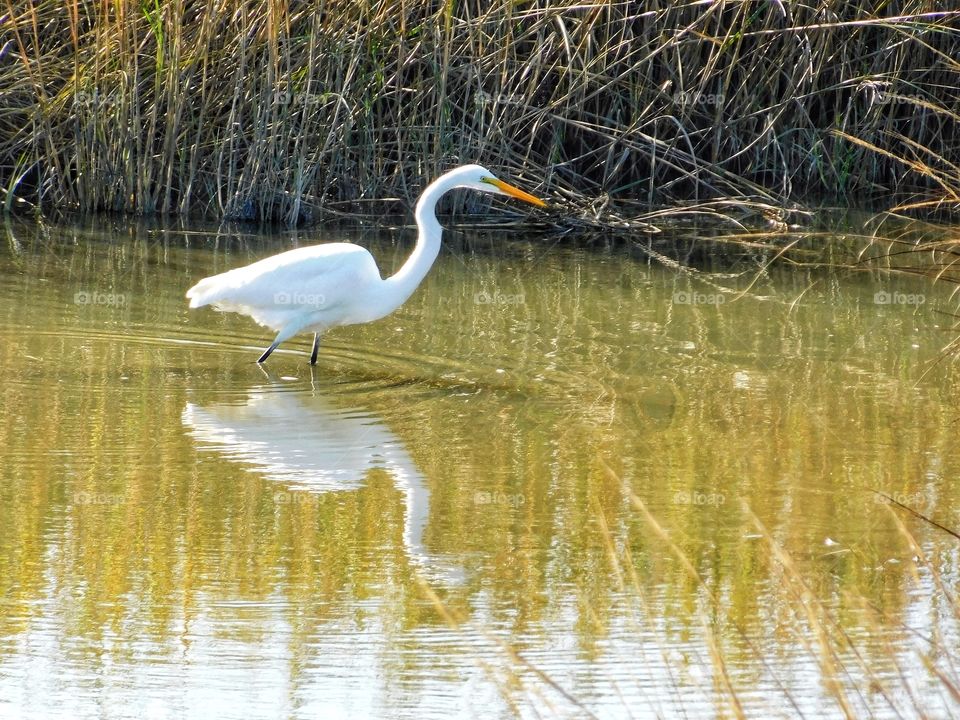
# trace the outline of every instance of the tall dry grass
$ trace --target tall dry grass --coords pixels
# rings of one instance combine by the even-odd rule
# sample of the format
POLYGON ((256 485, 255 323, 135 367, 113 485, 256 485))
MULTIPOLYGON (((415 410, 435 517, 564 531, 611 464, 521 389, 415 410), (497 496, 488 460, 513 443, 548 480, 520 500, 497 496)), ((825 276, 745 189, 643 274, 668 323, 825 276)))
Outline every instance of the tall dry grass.
POLYGON ((721 214, 823 198, 890 206, 956 209, 960 202, 960 12, 949 2, 786 2, 586 3, 564 0, 440 3, 411 0, 403 2, 172 0, 103 3, 8 0, 0 18, 0 182, 7 209, 22 201, 52 208, 138 213, 194 213, 297 224, 327 212, 380 212, 403 209, 426 181, 457 162, 478 161, 496 168, 598 222, 627 201, 659 206, 729 199, 721 214))

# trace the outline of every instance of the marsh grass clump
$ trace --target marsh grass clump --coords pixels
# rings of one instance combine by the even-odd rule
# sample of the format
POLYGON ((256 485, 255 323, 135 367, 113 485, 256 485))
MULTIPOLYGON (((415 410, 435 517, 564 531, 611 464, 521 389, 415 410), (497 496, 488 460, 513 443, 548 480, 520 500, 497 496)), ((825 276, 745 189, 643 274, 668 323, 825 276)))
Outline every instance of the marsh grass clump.
POLYGON ((826 198, 908 208, 956 209, 960 201, 960 141, 956 132, 960 97, 960 13, 944 3, 847 3, 834 0, 812 5, 775 2, 586 4, 563 0, 534 3, 246 2, 231 0, 142 0, 136 3, 37 2, 9 4, 0 22, 0 184, 7 209, 26 201, 43 207, 145 214, 198 213, 227 218, 302 224, 324 212, 375 213, 400 209, 428 181, 456 162, 478 161, 525 182, 599 224, 623 200, 658 206, 728 200, 724 213, 826 198))

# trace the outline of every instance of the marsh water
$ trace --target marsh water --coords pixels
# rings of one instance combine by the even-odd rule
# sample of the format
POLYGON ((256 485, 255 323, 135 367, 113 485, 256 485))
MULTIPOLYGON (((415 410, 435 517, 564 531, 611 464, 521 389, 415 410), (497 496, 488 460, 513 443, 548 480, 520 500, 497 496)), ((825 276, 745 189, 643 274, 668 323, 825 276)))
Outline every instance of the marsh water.
POLYGON ((306 335, 282 346, 261 369, 254 361, 273 337, 243 316, 188 309, 183 292, 201 278, 298 245, 345 238, 369 247, 386 273, 400 266, 414 237, 407 229, 261 234, 213 227, 174 228, 105 220, 60 225, 7 220, 0 257, 0 718, 195 718, 714 717, 744 712, 751 717, 838 717, 843 697, 857 716, 947 716, 960 708, 930 667, 951 679, 960 636, 949 598, 960 576, 957 540, 903 511, 874 489, 951 527, 958 527, 958 382, 955 358, 940 352, 956 335, 952 286, 923 278, 776 263, 745 249, 691 270, 652 260, 646 237, 607 243, 562 236, 454 231, 424 285, 398 312, 379 322, 330 332, 312 369, 306 335), (829 659, 824 637, 847 639, 829 659), (810 607, 832 621, 819 626, 810 607))

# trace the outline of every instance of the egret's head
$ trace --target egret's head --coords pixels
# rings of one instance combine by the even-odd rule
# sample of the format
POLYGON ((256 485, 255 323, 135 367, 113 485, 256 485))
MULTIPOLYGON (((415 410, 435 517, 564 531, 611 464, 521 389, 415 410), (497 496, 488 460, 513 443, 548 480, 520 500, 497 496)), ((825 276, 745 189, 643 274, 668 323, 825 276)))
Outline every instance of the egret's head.
POLYGON ((499 179, 490 171, 479 165, 466 165, 453 172, 462 173, 458 187, 467 187, 484 192, 513 197, 540 207, 547 207, 546 203, 538 198, 523 191, 499 179))

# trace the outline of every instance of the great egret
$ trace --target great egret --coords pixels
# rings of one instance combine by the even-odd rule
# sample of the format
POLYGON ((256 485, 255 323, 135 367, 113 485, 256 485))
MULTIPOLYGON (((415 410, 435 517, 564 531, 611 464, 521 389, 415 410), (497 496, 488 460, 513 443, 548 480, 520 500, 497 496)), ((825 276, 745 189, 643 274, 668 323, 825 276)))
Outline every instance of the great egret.
POLYGON ((495 177, 490 171, 479 165, 465 165, 449 171, 426 187, 416 205, 415 218, 419 233, 415 249, 397 273, 383 280, 373 257, 366 249, 352 243, 330 243, 290 250, 237 269, 203 279, 187 292, 191 309, 211 304, 217 310, 246 314, 258 323, 277 331, 276 339, 257 360, 262 364, 280 343, 302 332, 313 331, 314 340, 310 363, 316 364, 321 334, 332 327, 370 322, 390 314, 409 298, 427 274, 439 252, 442 229, 436 217, 435 208, 442 195, 453 188, 467 188, 489 193, 511 196, 545 208, 543 201, 495 177))

